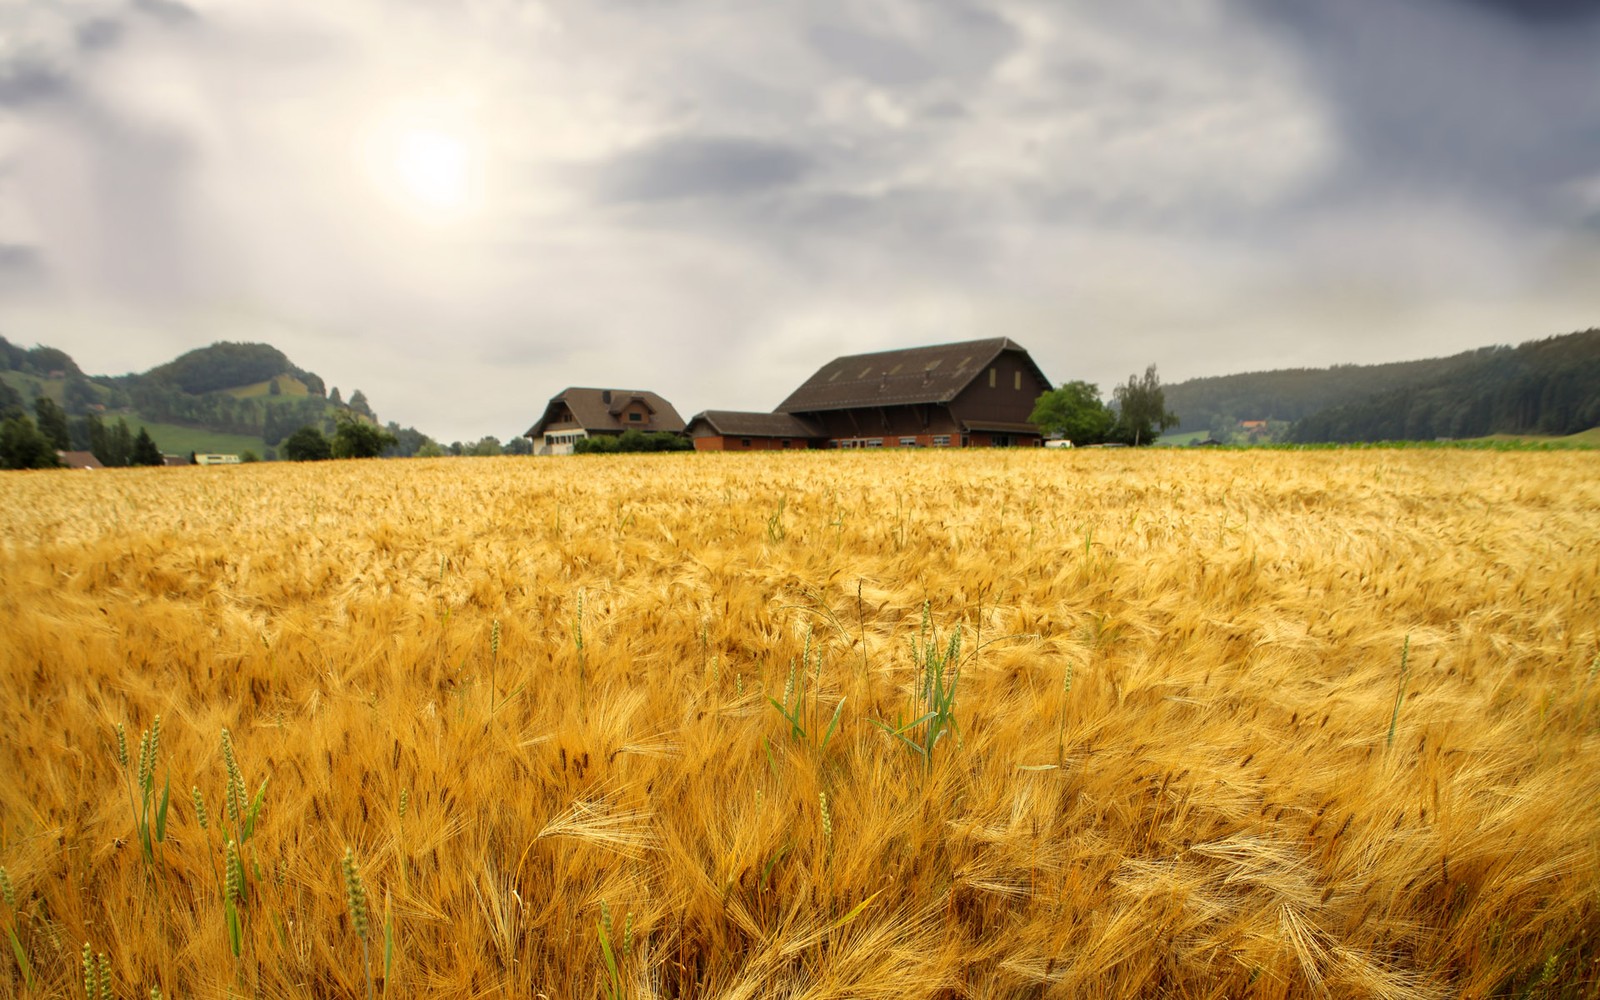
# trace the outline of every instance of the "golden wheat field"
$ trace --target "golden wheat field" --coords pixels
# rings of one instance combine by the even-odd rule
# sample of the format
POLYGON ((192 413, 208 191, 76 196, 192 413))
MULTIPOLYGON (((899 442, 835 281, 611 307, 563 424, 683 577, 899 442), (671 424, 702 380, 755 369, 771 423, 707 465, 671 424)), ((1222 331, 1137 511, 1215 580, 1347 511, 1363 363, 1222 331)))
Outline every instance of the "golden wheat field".
POLYGON ((0 480, 0 882, 0 995, 26 997, 703 997, 1378 997, 1595 996, 1600 985, 1600 477, 1590 454, 1418 452, 1034 452, 512 458, 7 474, 0 480))

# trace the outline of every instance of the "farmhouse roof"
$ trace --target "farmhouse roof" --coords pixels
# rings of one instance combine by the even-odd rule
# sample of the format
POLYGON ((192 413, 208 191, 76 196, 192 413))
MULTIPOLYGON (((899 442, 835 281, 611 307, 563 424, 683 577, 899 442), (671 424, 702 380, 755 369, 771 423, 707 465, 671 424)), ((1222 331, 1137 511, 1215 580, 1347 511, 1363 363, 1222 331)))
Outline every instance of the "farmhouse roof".
POLYGON ((631 402, 640 401, 652 415, 649 431, 677 433, 685 429, 685 423, 673 406, 658 394, 646 390, 569 387, 550 399, 542 416, 523 436, 535 438, 559 423, 556 418, 564 404, 573 416, 573 421, 564 423, 568 427, 578 427, 591 432, 619 432, 634 426, 618 419, 631 402))
POLYGON ((57 456, 62 465, 68 468, 79 469, 100 469, 104 467, 91 451, 67 450, 57 450, 57 456))
POLYGON ((825 431, 810 422, 791 414, 719 410, 707 410, 693 416, 689 423, 691 434, 697 424, 702 422, 716 434, 726 437, 817 438, 827 437, 825 431))
POLYGON ((803 413, 871 406, 931 404, 947 404, 969 386, 1002 352, 1018 351, 1032 368, 1042 384, 1051 384, 1021 345, 1002 337, 839 357, 823 366, 776 408, 781 413, 803 413))

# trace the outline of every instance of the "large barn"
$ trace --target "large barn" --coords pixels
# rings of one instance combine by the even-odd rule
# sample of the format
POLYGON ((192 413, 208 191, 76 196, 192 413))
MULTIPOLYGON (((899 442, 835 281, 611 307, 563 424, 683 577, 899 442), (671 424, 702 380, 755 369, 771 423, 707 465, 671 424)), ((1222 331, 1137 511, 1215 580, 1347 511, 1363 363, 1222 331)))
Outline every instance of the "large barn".
POLYGON ((840 357, 823 366, 776 408, 776 414, 706 411, 691 420, 690 432, 699 450, 748 450, 781 447, 902 447, 1033 446, 1043 443, 1039 428, 1027 420, 1039 395, 1054 388, 1024 348, 1008 338, 988 339, 840 357), (813 435, 800 439, 797 430, 813 428, 813 435))
POLYGON ((569 387, 550 399, 542 416, 524 435, 533 441, 535 455, 570 454, 577 440, 593 436, 606 435, 616 436, 631 428, 645 432, 681 433, 685 428, 685 422, 672 405, 654 392, 640 390, 569 387))

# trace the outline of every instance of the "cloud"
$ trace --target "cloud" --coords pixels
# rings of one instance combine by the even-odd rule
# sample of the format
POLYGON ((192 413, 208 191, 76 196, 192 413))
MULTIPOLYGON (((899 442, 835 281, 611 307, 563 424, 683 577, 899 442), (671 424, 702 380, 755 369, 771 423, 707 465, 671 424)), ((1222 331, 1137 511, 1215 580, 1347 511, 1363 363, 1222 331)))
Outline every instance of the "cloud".
POLYGON ((64 95, 68 89, 68 79, 61 71, 40 62, 19 60, 7 66, 0 66, 0 107, 19 107, 64 95))
POLYGON ((64 346, 91 367, 145 368, 213 339, 267 339, 341 388, 362 387, 381 415, 461 440, 525 429, 536 406, 566 384, 633 384, 660 390, 682 408, 771 406, 832 354, 1005 333, 1032 347, 1051 376, 1112 383, 1156 360, 1167 379, 1250 368, 1410 356, 1559 331, 1600 306, 1581 278, 1595 258, 1597 102, 1592 25, 1575 6, 1432 0, 1393 5, 1207 0, 1165 6, 914 0, 756 4, 478 1, 463 5, 345 0, 234 0, 228 4, 70 0, 0 9, 0 244, 28 248, 30 295, 0 300, 0 319, 16 337, 64 346), (403 183, 428 165, 396 164, 397 135, 442 131, 470 152, 471 196, 457 212, 430 211, 403 183))
POLYGON ((1592 4, 1509 2, 1505 0, 1428 0, 1407 4, 1333 5, 1301 0, 1281 3, 1260 2, 1263 22, 1274 26, 1299 49, 1308 78, 1336 116, 1346 141, 1346 154, 1336 181, 1358 197, 1367 191, 1404 192, 1424 199, 1444 194, 1481 199, 1488 209, 1553 214, 1561 209, 1549 199, 1554 190, 1600 162, 1600 62, 1593 57, 1600 40, 1600 18, 1592 4))
POLYGON ((602 167, 601 188, 607 198, 622 201, 649 201, 701 196, 734 197, 786 187, 800 181, 812 167, 811 157, 802 150, 778 142, 734 137, 675 136, 626 152, 602 167))

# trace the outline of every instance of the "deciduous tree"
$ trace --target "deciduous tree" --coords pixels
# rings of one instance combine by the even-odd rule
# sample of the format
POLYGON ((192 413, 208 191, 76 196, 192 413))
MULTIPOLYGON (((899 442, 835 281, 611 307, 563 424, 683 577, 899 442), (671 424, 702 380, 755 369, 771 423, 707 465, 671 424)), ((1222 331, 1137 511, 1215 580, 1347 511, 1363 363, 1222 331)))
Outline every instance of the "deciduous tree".
POLYGON ((1029 421, 1047 432, 1060 434, 1075 444, 1091 444, 1103 442, 1115 423, 1116 417, 1102 401, 1097 385, 1080 380, 1063 384, 1061 388, 1044 393, 1037 400, 1029 421))
POLYGON ((37 429, 32 420, 24 415, 11 417, 0 424, 0 468, 15 469, 52 468, 59 465, 55 449, 47 438, 37 429))
POLYGON ((1116 436, 1134 446, 1151 444, 1161 431, 1178 423, 1179 417, 1167 410, 1156 366, 1152 363, 1146 370, 1143 377, 1130 376, 1127 384, 1116 388, 1115 395, 1118 411, 1116 436))
POLYGON ((293 461, 318 461, 332 458, 332 449, 329 441, 317 427, 305 426, 297 430, 282 442, 281 451, 284 458, 293 461))
POLYGON ((333 456, 339 458, 378 458, 385 448, 397 443, 396 436, 377 426, 351 417, 341 417, 338 422, 332 445, 333 456))

